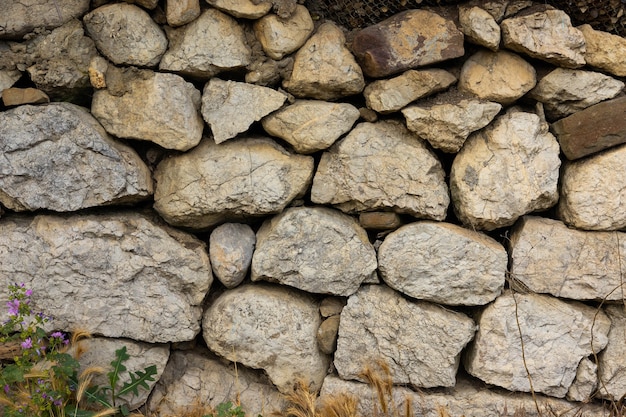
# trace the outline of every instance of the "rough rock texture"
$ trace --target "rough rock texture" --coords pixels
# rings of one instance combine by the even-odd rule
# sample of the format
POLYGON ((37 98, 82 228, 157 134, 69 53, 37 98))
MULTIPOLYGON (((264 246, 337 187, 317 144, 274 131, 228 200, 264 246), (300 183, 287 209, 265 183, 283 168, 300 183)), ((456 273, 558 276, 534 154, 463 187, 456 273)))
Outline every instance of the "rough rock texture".
POLYGON ((568 303, 549 296, 533 294, 514 294, 510 293, 499 297, 481 313, 478 323, 479 328, 474 341, 470 346, 465 359, 465 368, 472 375, 488 383, 500 386, 512 391, 530 392, 529 373, 534 391, 560 398, 565 396, 576 375, 578 365, 581 359, 602 350, 607 345, 610 320, 605 314, 581 303, 568 303))
POLYGON ((307 154, 326 149, 332 145, 339 137, 348 132, 359 118, 360 114, 358 109, 349 103, 333 103, 315 100, 296 100, 294 103, 279 110, 262 119, 262 124, 265 131, 271 135, 281 138, 291 144, 296 152, 307 154))
POLYGON ((416 9, 399 13, 377 24, 363 29, 355 34, 352 44, 352 49, 365 74, 371 77, 378 78, 401 72, 409 69, 427 65, 459 57, 464 54, 463 35, 457 28, 453 21, 446 19, 431 11, 416 9))
MULTIPOLYGON (((163 374, 170 355, 170 350, 167 345, 143 343, 127 339, 110 339, 98 337, 80 341, 80 347, 84 350, 79 359, 81 371, 91 367, 101 367, 106 373, 94 375, 93 384, 101 386, 109 386, 109 381, 106 372, 111 372, 111 362, 116 359, 116 350, 126 347, 126 352, 130 357, 124 364, 129 372, 143 371, 146 367, 155 365, 158 373, 153 376, 154 381, 146 381, 149 389, 139 388, 137 397, 131 393, 119 397, 115 405, 125 404, 130 409, 136 409, 145 404, 152 389, 163 374)), ((117 387, 118 389, 131 380, 128 372, 120 372, 120 377, 117 387)))
POLYGON ((119 93, 110 88, 94 92, 91 110, 93 114, 109 133, 118 137, 151 141, 165 148, 184 151, 196 146, 200 141, 204 125, 200 113, 200 93, 192 84, 175 74, 158 73, 145 70, 138 75, 135 71, 130 71, 122 76, 125 91, 119 93))
POLYGON ((313 98, 323 100, 332 100, 360 93, 365 85, 363 74, 361 69, 350 52, 345 45, 345 38, 342 31, 334 23, 323 23, 316 32, 298 51, 295 55, 293 70, 289 79, 283 82, 283 87, 295 96, 303 98, 313 98))
POLYGON ((317 304, 308 295, 279 286, 257 285, 244 285, 224 293, 210 305, 203 317, 203 337, 209 348, 219 355, 247 366, 264 370, 272 382, 283 393, 291 392, 296 382, 301 380, 313 390, 320 388, 329 364, 329 358, 318 350, 316 339, 317 330, 321 322, 317 304))
POLYGON ((289 209, 265 222, 257 234, 257 245, 253 256, 251 277, 253 281, 265 280, 291 286, 312 293, 321 293, 345 296, 353 294, 365 279, 374 276, 377 265, 375 250, 369 242, 367 234, 354 219, 340 212, 331 209, 319 207, 312 208, 298 207, 289 209))
POLYGON ((618 402, 626 393, 626 364, 623 359, 626 354, 626 346, 624 343, 626 332, 626 313, 623 305, 612 305, 604 308, 611 321, 612 325, 608 337, 608 343, 606 349, 599 355, 598 370, 598 376, 601 382, 599 386, 600 397, 618 402))
POLYGON ((366 102, 367 107, 378 112, 383 114, 398 111, 410 103, 416 100, 444 90, 457 81, 456 77, 447 71, 439 69, 420 70, 408 70, 401 75, 391 79, 385 80, 380 80, 369 83, 363 92, 366 102))
POLYGON ((626 265, 621 259, 626 257, 626 234, 615 232, 588 232, 569 228, 559 221, 540 217, 526 216, 519 220, 510 238, 511 274, 513 278, 519 281, 532 291, 538 293, 548 293, 558 297, 582 300, 620 300, 624 297, 620 287, 626 265))
POLYGON ((167 49, 168 42, 166 36, 157 24, 152 20, 147 12, 136 6, 124 3, 118 3, 101 6, 85 16, 83 20, 86 30, 94 41, 99 51, 115 64, 120 65, 155 66, 159 63, 161 57, 167 49))
POLYGON ((614 146, 626 143, 626 97, 621 97, 594 105, 554 123, 552 129, 557 137, 563 152, 569 160, 575 160, 604 150, 614 146))
POLYGON ((585 39, 582 32, 572 26, 569 16, 561 10, 546 10, 526 15, 505 19, 501 24, 502 35, 504 46, 507 48, 547 62, 567 68, 575 68, 585 65, 585 39))
POLYGON ((450 176, 450 188, 455 211, 463 223, 479 229, 490 230, 511 225, 522 215, 538 210, 546 209, 554 205, 558 199, 558 184, 560 163, 558 142, 548 131, 548 126, 536 115, 513 108, 504 115, 499 117, 488 127, 472 134, 454 160, 450 176))
POLYGON ((585 60, 589 66, 608 72, 611 74, 622 77, 626 76, 626 39, 615 35, 593 29, 590 25, 585 24, 577 28, 583 33, 586 44, 585 60))
POLYGON ((255 233, 249 225, 236 223, 228 223, 220 226, 213 230, 210 236, 209 254, 214 275, 228 288, 233 288, 239 285, 245 278, 252 261, 252 257, 256 241, 255 233))
POLYGON ((257 19, 263 17, 272 9, 272 5, 271 1, 263 0, 259 1, 251 0, 206 0, 210 5, 227 13, 235 17, 250 19, 257 19))
POLYGON ((3 90, 7 89, 11 87, 20 79, 22 75, 20 71, 16 70, 0 70, 0 96, 2 98, 3 90))
POLYGON ((363 381, 361 374, 367 366, 372 366, 380 359, 386 360, 391 372, 390 376, 394 384, 409 384, 414 387, 454 387, 461 351, 473 337, 476 327, 473 321, 463 314, 450 311, 437 305, 422 301, 409 301, 390 288, 380 285, 364 286, 348 299, 348 304, 342 311, 334 363, 340 377, 344 379, 353 379, 363 381))
POLYGON ((459 88, 475 95, 484 100, 495 101, 504 105, 510 104, 524 95, 536 85, 536 73, 534 68, 527 62, 519 56, 510 52, 504 51, 495 52, 482 50, 469 57, 463 65, 459 79, 459 88))
POLYGON ((168 26, 175 27, 184 25, 196 19, 201 14, 200 1, 198 0, 167 0, 165 9, 168 26))
POLYGON ((439 161, 429 148, 400 123, 393 121, 383 121, 375 123, 360 123, 345 137, 323 154, 313 181, 310 200, 319 204, 332 204, 343 211, 348 212, 369 211, 383 209, 410 214, 416 217, 443 220, 446 216, 449 199, 447 186, 444 180, 444 172, 439 161))
POLYGON ((621 146, 587 158, 572 162, 565 162, 561 179, 560 196, 558 211, 561 219, 570 226, 586 230, 619 230, 626 227, 626 211, 622 210, 622 203, 626 198, 626 187, 622 181, 608 181, 609 178, 626 178, 626 165, 623 163, 626 157, 626 145, 621 146))
POLYGON ((459 22, 461 31, 469 42, 486 47, 486 48, 494 51, 498 50, 501 38, 501 31, 500 27, 491 14, 482 8, 474 6, 459 6, 459 22))
POLYGON ((393 230, 399 228, 402 224, 402 219, 397 213, 391 212, 363 212, 359 214, 359 222, 363 228, 367 229, 382 230, 393 230))
POLYGON ((473 132, 487 126, 500 111, 502 107, 499 103, 470 99, 463 99, 453 103, 426 105, 419 104, 406 107, 402 110, 408 129, 418 134, 421 138, 425 139, 434 147, 450 153, 456 153, 460 150, 468 136, 473 132))
POLYGON ((61 26, 72 19, 80 17, 88 11, 90 0, 66 0, 54 2, 47 0, 17 1, 6 0, 2 2, 2 14, 0 14, 0 39, 19 39, 31 32, 36 28, 43 28, 50 29, 61 26))
POLYGON ((240 133, 247 131, 251 124, 281 107, 287 98, 285 94, 269 88, 246 83, 231 81, 225 81, 218 78, 213 78, 205 85, 202 96, 202 116, 211 128, 214 140, 218 144, 235 137, 240 133))
POLYGON ((314 23, 307 8, 301 5, 297 5, 294 13, 288 19, 282 19, 274 14, 269 14, 254 22, 253 26, 256 37, 260 42, 265 53, 272 59, 279 60, 285 56, 294 52, 300 48, 314 31, 314 23))
POLYGON ((212 282, 211 268, 204 244, 190 235, 158 224, 132 211, 117 214, 60 216, 40 215, 31 218, 21 217, 6 217, 0 224, 0 272, 2 305, 8 295, 7 284, 17 282, 24 282, 28 288, 46 288, 46 291, 34 291, 32 299, 34 311, 41 311, 54 318, 53 327, 63 329, 83 329, 93 334, 157 343, 191 340, 200 332, 201 304, 212 282))
POLYGON ((424 221, 406 225, 389 234, 378 249, 378 258, 380 275, 387 285, 413 298, 451 305, 484 305, 496 298, 500 293, 504 285, 508 259, 507 254, 503 247, 493 239, 481 233, 469 230, 452 224, 424 221))
POLYGON ((207 138, 194 150, 165 160, 159 164, 154 174, 157 184, 155 192, 155 208, 169 224, 196 229, 203 229, 230 220, 266 215, 280 212, 295 198, 303 194, 310 184, 313 172, 313 157, 290 154, 277 144, 268 138, 243 138, 217 145, 212 140, 207 138))
POLYGON ((241 68, 251 63, 251 51, 247 43, 242 26, 233 18, 215 9, 207 9, 196 19, 187 25, 178 29, 171 29, 166 32, 170 43, 167 51, 163 56, 159 65, 160 70, 171 71, 197 78, 203 79, 212 77, 223 71, 241 68))
POLYGON ((180 416, 201 404, 214 410, 218 405, 236 399, 240 401, 242 409, 252 415, 269 415, 274 411, 281 411, 286 405, 282 396, 269 382, 258 373, 239 365, 227 364, 204 351, 173 351, 163 374, 157 383, 149 399, 147 408, 149 415, 168 416, 180 416))
POLYGON ((575 378, 567 393, 566 398, 571 401, 586 402, 590 401, 598 386, 598 374, 597 372, 598 368, 596 364, 588 358, 583 358, 578 367, 575 378))
POLYGON ((337 339, 340 320, 339 315, 334 315, 324 320, 321 324, 318 330, 317 337, 317 341, 319 349, 324 353, 330 355, 334 353, 336 348, 337 339))
POLYGON ((43 209, 66 212, 102 205, 136 202, 147 199, 153 192, 152 180, 148 168, 132 148, 112 139, 89 113, 84 108, 68 103, 53 103, 45 106, 23 106, 0 113, 0 151, 3 157, 0 163, 0 201, 5 207, 15 211, 32 211, 43 209))
POLYGON ((530 97, 543 103, 546 115, 552 119, 559 119, 605 100, 613 98, 624 88, 624 83, 610 76, 597 72, 560 68, 556 68, 538 82, 535 88, 528 93, 530 97))

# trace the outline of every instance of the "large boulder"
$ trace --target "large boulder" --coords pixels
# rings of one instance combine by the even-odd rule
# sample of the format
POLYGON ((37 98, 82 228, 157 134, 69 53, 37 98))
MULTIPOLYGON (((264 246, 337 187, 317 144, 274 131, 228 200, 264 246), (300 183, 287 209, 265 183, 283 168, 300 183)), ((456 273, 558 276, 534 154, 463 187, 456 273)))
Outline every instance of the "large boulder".
POLYGON ((13 1, 2 1, 2 12, 0 15, 0 39, 19 39, 38 28, 52 29, 61 26, 71 20, 80 17, 89 10, 90 0, 65 0, 61 1, 37 0, 27 2, 13 1))
POLYGON ((586 44, 585 60, 589 66, 609 73, 621 77, 626 76, 626 39, 622 37, 605 32, 593 29, 588 23, 578 27, 584 36, 586 44))

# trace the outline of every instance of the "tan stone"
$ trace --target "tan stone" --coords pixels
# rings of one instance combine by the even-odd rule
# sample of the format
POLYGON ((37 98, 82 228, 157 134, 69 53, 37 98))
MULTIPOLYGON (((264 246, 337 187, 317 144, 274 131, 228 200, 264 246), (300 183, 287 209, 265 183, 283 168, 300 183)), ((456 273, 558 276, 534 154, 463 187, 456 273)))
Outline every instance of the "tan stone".
POLYGON ((320 314, 325 318, 336 315, 339 315, 346 304, 345 298, 335 297, 325 297, 320 304, 320 314))
POLYGON ((622 37, 605 32, 594 30, 590 25, 587 24, 577 27, 583 33, 586 43, 586 47, 585 58, 588 65, 595 68, 608 72, 614 75, 622 77, 626 76, 626 39, 622 37))
POLYGON ((18 88, 12 87, 2 91, 2 100, 5 106, 15 106, 23 104, 38 104, 50 102, 50 98, 43 91, 33 88, 18 88))
POLYGON ((272 59, 279 60, 301 47, 313 32, 314 28, 313 21, 307 8, 302 5, 297 5, 296 9, 293 15, 286 19, 282 19, 273 14, 268 14, 255 22, 253 26, 255 34, 262 46, 266 54, 272 59))
POLYGON ((250 0, 206 0, 210 5, 237 18, 256 19, 263 17, 272 9, 272 2, 265 0, 256 1, 250 0))
POLYGON ((499 47, 501 36, 501 32, 500 27, 490 13, 479 7, 459 6, 459 22, 463 33, 467 38, 467 40, 475 44, 483 46, 491 50, 496 51, 499 47))
POLYGON ((339 315, 333 315, 323 321, 318 329, 317 336, 317 342, 320 349, 323 353, 327 354, 331 354, 335 351, 336 347, 340 318, 339 315))
POLYGON ((391 212, 364 212, 359 214, 359 222, 364 229, 383 230, 395 229, 403 225, 400 217, 397 213, 391 212))
POLYGON ((599 393, 601 397, 612 401, 618 401, 626 395, 626 368, 624 360, 626 356, 626 345, 624 342, 624 336, 626 333, 626 312, 623 304, 621 301, 620 304, 607 306, 604 310, 611 320, 612 325, 608 337, 608 343, 605 350, 601 352, 598 358, 598 376, 600 381, 599 388, 599 393))
POLYGON ((194 20, 199 16, 201 11, 200 6, 200 0, 167 0, 166 5, 166 17, 168 25, 172 27, 182 26, 194 20))
POLYGON ((20 71, 16 70, 0 70, 0 97, 2 97, 2 93, 4 89, 10 88, 14 84, 20 79, 22 75, 20 71))
POLYGON ((108 61, 100 56, 97 56, 91 59, 88 70, 90 82, 93 88, 98 89, 103 89, 107 87, 106 80, 106 75, 108 67, 108 61))

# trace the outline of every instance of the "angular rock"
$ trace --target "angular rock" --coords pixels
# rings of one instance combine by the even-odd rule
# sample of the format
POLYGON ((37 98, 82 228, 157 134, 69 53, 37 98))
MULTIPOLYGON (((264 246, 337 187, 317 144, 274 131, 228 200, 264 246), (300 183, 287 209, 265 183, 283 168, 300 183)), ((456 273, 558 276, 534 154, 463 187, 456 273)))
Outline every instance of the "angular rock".
POLYGON ((626 166, 624 162, 626 155, 626 145, 621 146, 587 158, 572 162, 565 163, 561 178, 560 197, 558 208, 558 213, 563 222, 570 226, 585 230, 597 230, 601 231, 620 230, 626 228, 626 212, 621 208, 626 198, 626 185, 621 179, 626 177, 626 166))
POLYGON ((239 365, 226 364, 204 351, 173 351, 163 374, 154 388, 147 405, 148 415, 169 416, 177 416, 184 415, 191 409, 196 409, 199 403, 207 408, 206 412, 213 411, 219 405, 235 399, 239 400, 242 409, 251 415, 268 415, 275 411, 280 412, 287 406, 281 394, 264 378, 256 372, 239 365))
POLYGON ((605 350, 598 356, 598 377, 601 382, 599 385, 599 393, 600 397, 613 401, 617 401, 626 395, 626 363, 623 361, 626 356, 626 346, 624 343, 624 335, 626 332, 626 313, 624 310, 624 305, 611 305, 604 308, 611 321, 611 329, 608 335, 608 343, 605 350))
POLYGON ((75 18, 79 18, 89 10, 90 0, 66 0, 54 2, 47 0, 34 0, 29 2, 11 1, 4 1, 2 4, 2 14, 0 14, 0 39, 18 39, 38 28, 52 29, 58 27, 75 18))
POLYGON ((429 69, 420 71, 412 70, 406 71, 401 75, 391 79, 374 81, 366 86, 363 92, 366 102, 367 107, 380 113, 390 113, 401 109, 410 103, 416 100, 444 90, 457 81, 456 77, 447 71, 439 69, 429 69))
POLYGON ((620 259, 626 256, 626 234, 614 232, 587 232, 569 228, 559 221, 540 217, 526 216, 519 220, 511 235, 510 241, 511 275, 533 292, 551 294, 558 297, 582 300, 621 300, 623 296, 622 292, 615 289, 620 287, 623 270, 620 259))
POLYGON ((559 141, 562 151, 569 160, 575 160, 604 150, 620 144, 626 143, 626 97, 621 97, 607 101, 594 105, 558 121, 553 124, 552 128, 559 141))
POLYGON ((285 94, 270 88, 230 80, 226 81, 217 78, 213 78, 205 85, 202 96, 202 116, 211 128, 214 140, 218 144, 230 139, 247 130, 253 122, 258 121, 265 116, 281 107, 287 98, 285 94))
POLYGON ((22 75, 20 71, 16 70, 0 70, 0 99, 2 96, 3 90, 7 89, 11 87, 20 79, 22 75))
POLYGON ((114 214, 61 216, 53 215, 39 215, 32 218, 20 217, 4 217, 0 225, 0 276, 3 284, 0 294, 3 305, 8 296, 7 283, 24 282, 27 287, 33 289, 33 309, 53 317, 52 328, 65 329, 83 329, 93 334, 156 343, 187 341, 194 339, 199 332, 203 301, 212 283, 211 268, 204 244, 193 236, 168 227, 133 212, 125 212, 114 214))
POLYGON ((98 56, 91 59, 88 71, 89 75, 89 79, 92 87, 96 89, 101 89, 106 88, 106 74, 108 70, 109 64, 107 60, 99 56, 98 56))
POLYGON ((260 42, 265 53, 272 59, 279 60, 285 56, 294 52, 300 48, 314 31, 314 24, 308 9, 302 5, 297 5, 294 13, 288 19, 283 19, 274 14, 269 14, 256 21, 253 26, 256 37, 260 42))
POLYGON ((296 152, 306 154, 326 149, 332 145, 338 138, 349 131, 360 116, 358 109, 349 103, 335 103, 313 100, 296 100, 294 103, 275 112, 262 119, 262 124, 265 131, 271 135, 281 138, 291 144, 296 152))
POLYGON ((184 151, 196 146, 200 141, 204 125, 199 111, 201 97, 200 93, 193 85, 177 75, 142 70, 138 73, 134 71, 126 71, 121 78, 125 91, 118 92, 113 89, 107 76, 108 89, 95 91, 93 97, 91 110, 93 114, 109 133, 117 137, 150 141, 168 149, 184 151))
POLYGON ((419 9, 414 9, 399 13, 377 24, 358 31, 355 35, 352 44, 352 50, 363 70, 366 75, 375 78, 383 77, 417 67, 424 66, 459 57, 464 54, 463 41, 463 35, 457 28, 453 21, 448 20, 433 12, 419 9))
POLYGON ((620 77, 626 76, 626 39, 622 37, 605 32, 593 29, 590 25, 585 24, 577 28, 583 33, 585 39, 586 45, 585 59, 588 65, 594 68, 599 69, 620 77))
POLYGON ((624 87, 623 82, 601 73, 596 72, 561 68, 557 68, 541 79, 527 96, 543 103, 546 114, 550 119, 558 119, 562 118, 605 100, 613 98, 621 92, 624 87))
POLYGON ((252 0, 206 0, 210 5, 237 18, 258 19, 266 15, 272 9, 272 5, 271 1, 265 0, 258 1, 252 0))
POLYGON ((242 26, 233 18, 215 9, 207 9, 199 17, 187 25, 178 29, 172 29, 167 31, 170 44, 159 65, 160 70, 170 71, 200 79, 207 79, 214 76, 223 71, 241 68, 251 63, 251 51, 247 43, 242 26))
POLYGON ((532 89, 536 84, 536 73, 534 68, 527 62, 517 55, 506 51, 493 52, 489 51, 479 51, 466 60, 462 68, 458 85, 460 89, 471 93, 482 99, 496 102, 506 105, 511 104, 532 89))
POLYGON ((473 132, 487 126, 500 111, 503 106, 497 103, 471 99, 463 99, 453 103, 436 104, 424 106, 419 104, 410 106, 403 109, 401 113, 405 116, 408 129, 418 134, 421 138, 425 139, 434 147, 450 153, 455 153, 460 150, 468 136, 473 132))
POLYGON ((288 80, 283 81, 283 87, 296 97, 305 98, 311 98, 323 100, 331 100, 360 93, 365 85, 363 74, 361 69, 350 52, 345 45, 345 37, 340 29, 330 21, 321 25, 316 32, 299 50, 295 56, 292 73, 288 80))
POLYGON ((542 11, 522 16, 505 19, 501 24, 503 42, 505 47, 534 58, 540 59, 558 66, 569 68, 576 68, 585 65, 585 38, 581 31, 572 26, 569 16, 561 10, 549 9, 542 11))
POLYGON ((280 392, 285 393, 292 392, 295 383, 301 380, 313 390, 319 389, 326 374, 330 360, 328 356, 319 352, 316 336, 321 320, 316 302, 306 294, 280 286, 256 285, 244 285, 223 293, 205 312, 203 319, 203 336, 208 348, 228 360, 235 361, 249 367, 263 369, 280 392))
POLYGON ((340 319, 339 315, 334 315, 324 320, 321 324, 318 330, 317 337, 318 346, 321 351, 326 354, 333 354, 336 348, 337 338, 340 319))
MULTIPOLYGON (((134 4, 136 4, 140 6, 149 10, 152 10, 156 8, 158 4, 159 0, 123 0, 127 3, 134 4)), ((100 0, 100 3, 104 3, 108 0, 100 0)))
POLYGON ((363 381, 361 374, 367 366, 374 364, 381 358, 387 358, 393 384, 409 384, 416 388, 441 387, 453 387, 462 349, 473 338, 476 327, 473 321, 463 314, 447 310, 440 306, 422 301, 409 301, 391 289, 381 285, 370 285, 362 288, 348 299, 348 304, 342 311, 334 363, 339 375, 343 379, 351 379, 363 381))
POLYGON ((168 25, 172 27, 176 27, 184 25, 196 19, 201 14, 200 4, 200 0, 167 0, 166 5, 166 17, 168 25))
POLYGON ((289 209, 265 222, 257 234, 257 245, 253 256, 251 277, 253 281, 264 280, 294 287, 312 293, 319 293, 346 296, 353 294, 365 279, 375 276, 375 271, 377 266, 375 250, 369 241, 367 234, 353 218, 334 210, 320 207, 296 207, 289 209))
POLYGON ((210 241, 209 252, 212 268, 214 274, 226 288, 233 288, 237 286, 244 280, 252 261, 252 257, 256 241, 256 237, 254 231, 247 224, 229 223, 220 226, 213 230, 210 236, 210 241))
POLYGON ((2 91, 2 101, 5 106, 15 106, 23 104, 34 104, 49 103, 50 99, 43 91, 33 88, 9 88, 2 91))
POLYGON ((482 312, 479 319, 479 329, 473 342, 469 347, 465 361, 465 368, 472 375, 488 383, 500 386, 512 391, 530 392, 529 374, 534 392, 540 392, 558 398, 564 397, 575 378, 579 362, 584 358, 603 349, 607 345, 610 320, 603 312, 597 312, 595 308, 579 303, 568 303, 549 296, 533 294, 515 294, 509 293, 499 297, 482 312), (523 346, 519 340, 523 337, 523 346))
POLYGON ((335 297, 326 297, 321 301, 320 306, 320 313, 322 317, 327 318, 335 315, 339 315, 346 304, 345 298, 335 297))
POLYGON ((61 212, 68 212, 96 206, 130 203, 144 200, 154 193, 150 171, 133 149, 112 139, 89 113, 84 108, 68 103, 52 103, 44 106, 25 105, 0 113, 0 152, 3 156, 0 166, 0 201, 5 207, 15 211, 31 211, 46 209, 61 212))
POLYGON ((445 175, 441 164, 431 150, 399 122, 393 121, 383 121, 375 123, 360 123, 344 138, 323 154, 313 181, 311 200, 318 204, 332 204, 341 210, 350 213, 383 209, 409 214, 415 217, 442 220, 446 217, 446 213, 449 202, 448 190, 444 179, 445 175))
POLYGON ((456 214, 463 223, 476 229, 490 230, 511 225, 522 215, 535 211, 552 207, 558 201, 558 184, 560 163, 558 142, 548 131, 548 126, 537 115, 512 108, 505 114, 499 117, 488 127, 471 135, 455 158, 450 172, 450 188, 456 214))
MULTIPOLYGON (((144 372, 145 368, 154 365, 158 373, 152 376, 153 381, 146 381, 148 389, 144 386, 138 389, 138 396, 131 393, 120 396, 114 405, 119 406, 123 404, 131 410, 135 410, 145 404, 152 389, 163 374, 170 355, 170 350, 167 345, 143 343, 127 339, 112 339, 97 337, 80 341, 80 347, 85 350, 80 354, 79 361, 82 371, 90 367, 100 367, 106 371, 102 374, 96 374, 92 381, 94 385, 104 387, 110 384, 106 372, 112 371, 111 362, 116 359, 116 350, 126 348, 126 352, 129 356, 128 360, 123 363, 129 371, 134 373, 139 371, 144 372)), ((121 372, 117 389, 132 381, 128 372, 121 372)), ((70 352, 75 351, 73 348, 70 352)))
POLYGON ((598 368, 596 364, 588 358, 583 358, 578 367, 575 378, 567 393, 566 398, 571 401, 586 402, 590 401, 598 386, 598 376, 597 372, 598 368))
POLYGON ((382 230, 391 230, 396 229, 402 225, 402 220, 398 214, 393 212, 364 212, 359 214, 359 222, 363 228, 367 229, 382 230))
POLYGON ((168 45, 167 37, 146 11, 132 4, 117 3, 102 6, 92 11, 84 17, 83 22, 88 33, 95 43, 99 51, 116 65, 157 66, 168 45))
POLYGON ((498 50, 501 38, 501 31, 500 27, 491 14, 482 8, 474 6, 459 6, 459 16, 460 30, 466 37, 469 42, 482 46, 494 51, 498 50))
POLYGON ((449 305, 484 305, 495 299, 503 290, 507 268, 508 256, 502 245, 486 235, 451 224, 425 221, 406 225, 386 236, 378 251, 378 258, 380 275, 388 286, 413 298, 449 305))
POLYGON ((290 154, 269 138, 243 138, 218 145, 206 138, 198 147, 188 153, 168 158, 159 164, 154 175, 157 182, 154 207, 169 224, 196 229, 204 229, 226 221, 266 215, 280 212, 295 198, 303 194, 310 183, 313 172, 313 157, 290 154))

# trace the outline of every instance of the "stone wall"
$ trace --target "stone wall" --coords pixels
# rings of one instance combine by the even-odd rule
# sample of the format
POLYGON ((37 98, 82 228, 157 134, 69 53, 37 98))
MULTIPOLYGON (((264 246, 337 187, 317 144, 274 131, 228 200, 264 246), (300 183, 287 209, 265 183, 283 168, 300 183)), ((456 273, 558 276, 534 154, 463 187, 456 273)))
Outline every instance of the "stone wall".
POLYGON ((358 396, 363 415, 373 414, 375 398, 362 373, 383 361, 396 387, 393 394, 400 404, 410 399, 414 416, 452 416, 549 415, 605 416, 611 411, 602 405, 626 395, 626 318, 623 282, 626 246, 626 126, 626 39, 584 26, 573 27, 567 14, 543 4, 505 0, 410 10, 352 33, 329 21, 314 20, 306 7, 290 1, 206 0, 111 2, 99 0, 34 0, 28 8, 19 2, 4 2, 0 22, 0 204, 0 299, 7 301, 7 283, 22 282, 34 290, 33 307, 55 317, 49 328, 92 332, 82 364, 108 364, 115 350, 125 344, 132 357, 129 370, 156 364, 159 372, 151 393, 126 399, 149 416, 174 416, 198 403, 213 405, 238 398, 251 415, 279 410, 296 382, 304 381, 324 397, 346 391, 358 396))

